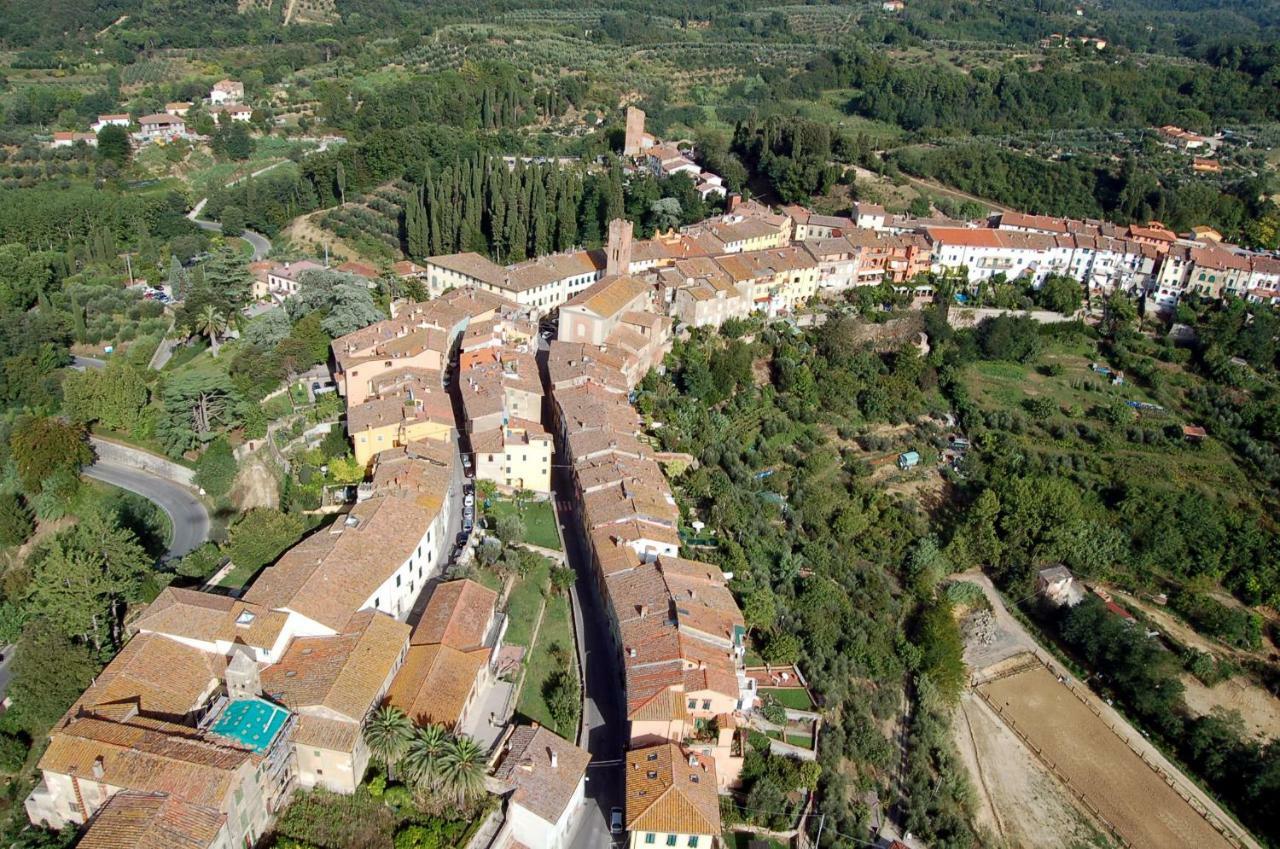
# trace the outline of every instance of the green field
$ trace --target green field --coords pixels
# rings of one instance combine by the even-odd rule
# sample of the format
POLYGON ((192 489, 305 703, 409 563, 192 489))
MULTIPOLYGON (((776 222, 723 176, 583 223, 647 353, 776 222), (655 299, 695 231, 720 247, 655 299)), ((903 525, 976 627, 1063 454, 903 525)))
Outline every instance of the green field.
POLYGON ((569 603, 565 595, 556 595, 548 600, 536 643, 526 659, 526 670, 524 684, 517 707, 517 712, 528 718, 554 729, 560 734, 571 739, 576 732, 576 728, 557 728, 545 699, 544 690, 549 680, 561 670, 557 654, 567 657, 574 675, 578 674, 569 603))
POLYGON ((1200 422, 1184 406, 1183 397, 1199 381, 1176 365, 1165 364, 1159 393, 1143 388, 1132 374, 1119 386, 1091 369, 1090 363, 1107 364, 1090 340, 1055 341, 1031 364, 994 360, 976 361, 965 367, 964 378, 974 401, 985 411, 1000 411, 1025 418, 1029 426, 1017 439, 1029 451, 1041 453, 1085 452, 1101 476, 1248 491, 1250 485, 1227 447, 1213 438, 1193 447, 1177 439, 1159 444, 1146 444, 1128 439, 1130 428, 1162 430, 1200 422), (1041 422, 1036 420, 1026 406, 1039 397, 1053 401, 1053 413, 1041 422), (1124 405, 1127 400, 1161 405, 1164 411, 1131 412, 1124 405), (1105 408, 1121 408, 1125 414, 1120 424, 1105 419, 1105 408))
POLYGON ((806 690, 799 688, 760 688, 761 697, 770 696, 784 707, 796 710, 812 710, 814 705, 806 690))
POLYGON ((556 526, 556 518, 553 506, 550 501, 530 501, 525 504, 522 512, 518 512, 516 505, 513 501, 495 498, 490 506, 485 508, 487 513, 496 521, 499 517, 507 515, 518 515, 524 526, 523 540, 529 544, 558 551, 562 548, 556 526))
POLYGON ((509 596, 507 604, 508 628, 505 640, 508 644, 529 647, 538 611, 543 599, 544 591, 548 584, 548 576, 551 563, 542 558, 540 567, 531 571, 525 576, 516 580, 509 596))

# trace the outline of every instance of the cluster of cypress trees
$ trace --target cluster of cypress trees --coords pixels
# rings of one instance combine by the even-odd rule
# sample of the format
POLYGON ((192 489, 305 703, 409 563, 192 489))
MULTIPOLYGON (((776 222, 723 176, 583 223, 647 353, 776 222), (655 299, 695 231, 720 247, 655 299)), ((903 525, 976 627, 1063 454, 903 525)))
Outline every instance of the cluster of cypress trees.
POLYGON ((582 245, 593 247, 601 245, 609 220, 624 215, 624 193, 622 173, 617 163, 601 169, 566 168, 554 163, 516 163, 511 167, 499 157, 476 157, 451 164, 437 174, 429 172, 421 186, 408 199, 403 220, 404 246, 413 258, 464 251, 483 253, 504 264, 582 245))

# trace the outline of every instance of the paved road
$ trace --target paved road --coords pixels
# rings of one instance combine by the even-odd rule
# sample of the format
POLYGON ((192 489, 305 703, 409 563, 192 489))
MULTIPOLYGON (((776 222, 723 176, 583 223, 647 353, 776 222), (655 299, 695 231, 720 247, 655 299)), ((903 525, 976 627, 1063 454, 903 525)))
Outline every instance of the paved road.
POLYGON ((196 548, 208 538, 210 527, 209 515, 203 504, 191 491, 176 483, 127 466, 100 461, 82 471, 85 476, 139 494, 158 505, 170 518, 173 531, 165 559, 179 557, 196 548))
POLYGON ((8 687, 12 677, 10 670, 10 665, 12 662, 17 645, 7 645, 0 649, 2 656, 0 659, 0 700, 3 700, 7 692, 8 687))
POLYGON ((582 820, 570 845, 571 849, 599 849, 612 845, 607 825, 610 808, 623 806, 623 769, 619 763, 627 744, 622 678, 619 660, 597 588, 593 570, 581 532, 574 491, 567 469, 557 467, 553 482, 553 498, 564 533, 566 559, 578 576, 572 594, 575 623, 579 636, 579 659, 583 666, 587 702, 582 744, 592 755, 586 790, 587 803, 582 820))
POLYGON ((93 369, 97 370, 105 368, 107 364, 105 360, 91 357, 87 357, 73 356, 71 368, 80 371, 84 371, 87 369, 93 369))
MULTIPOLYGON (((253 260, 258 261, 266 258, 271 249, 271 242, 262 234, 245 229, 241 236, 253 246, 253 260)), ((222 225, 218 222, 198 218, 207 201, 207 197, 200 200, 192 210, 188 213, 187 217, 203 230, 221 233, 222 225)))

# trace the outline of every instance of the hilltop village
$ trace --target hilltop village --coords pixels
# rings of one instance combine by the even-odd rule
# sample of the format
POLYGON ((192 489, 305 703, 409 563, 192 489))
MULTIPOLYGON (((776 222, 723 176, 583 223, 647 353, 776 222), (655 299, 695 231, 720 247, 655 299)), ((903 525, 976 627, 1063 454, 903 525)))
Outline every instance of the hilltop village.
MULTIPOLYGON (((394 301, 390 317, 332 341, 331 368, 355 458, 368 471, 348 512, 286 552, 238 597, 169 587, 128 625, 132 638, 58 724, 39 766, 44 779, 25 802, 30 821, 53 827, 89 823, 85 846, 131 846, 112 837, 122 828, 175 828, 187 847, 253 845, 298 787, 353 794, 371 761, 366 726, 385 707, 488 743, 489 788, 508 800, 495 848, 566 845, 583 805, 588 753, 574 741, 535 726, 506 727, 483 706, 501 658, 504 627, 495 592, 469 580, 441 580, 471 527, 474 479, 503 490, 551 494, 555 475, 566 474, 574 502, 558 513, 562 534, 583 542, 590 581, 602 601, 625 706, 624 823, 634 845, 711 846, 722 830, 717 794, 735 787, 742 768, 744 734, 759 703, 756 679, 745 666, 744 618, 720 568, 681 556, 677 505, 629 395, 649 370, 660 369, 675 335, 760 313, 770 318, 796 315, 813 299, 884 283, 922 303, 936 297, 934 279, 954 280, 959 299, 995 277, 1038 285, 1055 275, 1073 278, 1095 298, 1121 291, 1169 309, 1185 293, 1280 303, 1280 260, 1228 245, 1206 228, 1182 236, 1163 228, 1005 213, 986 221, 918 220, 859 203, 849 217, 820 215, 795 205, 775 209, 734 195, 723 215, 637 241, 628 220, 611 221, 605 248, 554 254, 503 267, 474 252, 396 263, 393 274, 422 284, 428 299, 394 301)), ((286 302, 318 262, 255 263, 254 295, 262 302, 286 302)), ((647 135, 635 114, 628 116, 628 148, 638 168, 701 170, 647 135)), ((372 281, 378 271, 350 262, 337 270, 372 281)), ((699 173, 702 188, 715 193, 718 177, 699 173)))

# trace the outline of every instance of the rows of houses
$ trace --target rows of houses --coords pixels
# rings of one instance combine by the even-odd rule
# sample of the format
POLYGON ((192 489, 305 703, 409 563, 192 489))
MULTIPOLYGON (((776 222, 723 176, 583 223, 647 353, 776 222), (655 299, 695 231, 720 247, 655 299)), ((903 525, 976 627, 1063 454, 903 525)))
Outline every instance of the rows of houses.
POLYGON ((1159 308, 1169 308, 1188 292, 1208 297, 1233 296, 1280 304, 1280 259, 1227 244, 1209 227, 1178 235, 1158 224, 1122 226, 1107 222, 1007 213, 980 222, 918 219, 892 215, 874 204, 856 204, 851 216, 824 216, 794 205, 777 210, 731 196, 726 214, 633 243, 625 221, 611 225, 606 249, 563 252, 504 267, 472 252, 425 259, 420 276, 432 294, 459 286, 479 289, 511 300, 535 317, 560 309, 606 277, 629 275, 655 288, 661 311, 688 326, 712 326, 759 311, 773 317, 791 312, 815 295, 886 283, 901 291, 927 297, 933 289, 912 283, 925 272, 963 276, 973 287, 997 278, 1039 286, 1051 275, 1072 277, 1098 296, 1117 290, 1151 297, 1159 308))
MULTIPOLYGON (((51 731, 49 747, 39 763, 43 779, 24 803, 31 822, 51 827, 86 825, 81 845, 112 849, 146 845, 228 849, 256 845, 298 787, 353 794, 370 764, 363 726, 379 705, 396 705, 417 723, 439 723, 461 734, 486 726, 478 706, 497 673, 505 624, 496 593, 470 580, 436 583, 414 627, 408 624, 417 603, 445 563, 453 517, 461 501, 462 472, 453 418, 439 377, 470 326, 493 320, 505 305, 485 293, 457 292, 429 304, 403 304, 392 319, 334 342, 338 387, 353 404, 348 414, 377 421, 365 408, 398 405, 418 412, 397 418, 386 434, 373 424, 351 434, 372 468, 349 511, 293 547, 260 574, 240 597, 170 587, 129 622, 126 645, 51 731)), ((582 812, 587 753, 542 728, 511 729, 495 746, 487 788, 506 797, 505 819, 494 849, 564 846, 582 812)))
POLYGON ((49 746, 39 763, 43 779, 24 803, 31 822, 58 828, 88 823, 100 846, 134 846, 128 839, 107 840, 120 817, 141 826, 179 829, 185 845, 228 848, 254 845, 297 787, 353 793, 370 759, 362 734, 364 720, 384 699, 411 653, 410 628, 404 623, 417 596, 439 568, 457 492, 456 454, 449 445, 421 442, 382 455, 357 504, 340 520, 306 538, 264 571, 241 597, 168 587, 128 625, 130 640, 50 732, 49 746))
POLYGON ((743 670, 745 622, 727 585, 728 577, 715 566, 679 557, 678 508, 652 449, 644 442, 640 418, 628 400, 635 383, 669 349, 671 324, 652 286, 628 274, 608 276, 561 306, 558 338, 551 342, 546 364, 555 424, 572 477, 582 528, 622 669, 630 745, 624 764, 626 793, 625 823, 632 847, 655 846, 710 847, 720 834, 719 793, 735 784, 742 767, 739 721, 754 705, 754 686, 743 670))

